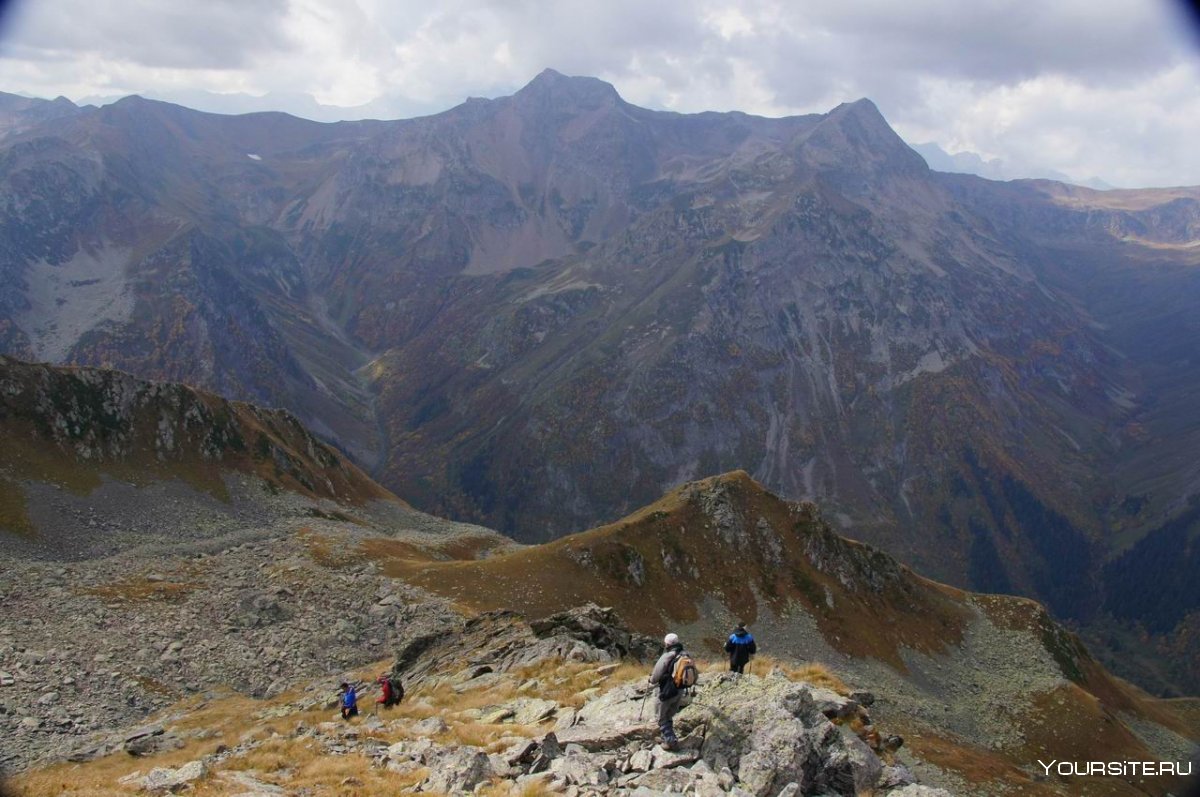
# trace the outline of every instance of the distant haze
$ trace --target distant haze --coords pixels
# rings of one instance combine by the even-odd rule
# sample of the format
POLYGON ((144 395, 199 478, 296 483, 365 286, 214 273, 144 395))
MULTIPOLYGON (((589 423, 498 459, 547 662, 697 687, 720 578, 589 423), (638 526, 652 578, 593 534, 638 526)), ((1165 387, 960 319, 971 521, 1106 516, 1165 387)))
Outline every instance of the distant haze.
POLYGON ((1200 67, 1197 44, 1181 4, 1160 0, 956 3, 940 0, 736 4, 704 0, 645 3, 628 0, 578 0, 556 4, 457 0, 441 3, 371 0, 211 0, 201 3, 167 0, 20 0, 8 4, 0 26, 0 91, 101 102, 134 93, 221 113, 280 110, 311 119, 402 118, 444 110, 468 97, 507 95, 545 67, 609 80, 629 101, 651 108, 682 111, 733 110, 772 116, 825 111, 843 101, 869 96, 908 142, 936 144, 942 151, 1003 165, 1005 176, 1068 175, 1076 181, 1127 187, 1200 183, 1200 152, 1193 143, 1200 126, 1200 67))

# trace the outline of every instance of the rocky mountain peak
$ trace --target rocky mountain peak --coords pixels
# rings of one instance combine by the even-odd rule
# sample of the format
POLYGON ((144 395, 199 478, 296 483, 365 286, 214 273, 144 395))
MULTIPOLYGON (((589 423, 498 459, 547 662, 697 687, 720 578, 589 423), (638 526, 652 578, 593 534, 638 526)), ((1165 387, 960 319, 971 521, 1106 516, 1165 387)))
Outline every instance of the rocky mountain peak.
POLYGON ((810 163, 825 169, 860 173, 877 177, 885 173, 918 176, 927 174, 929 170, 924 160, 901 139, 871 100, 863 98, 836 107, 827 114, 822 122, 814 127, 803 140, 806 158, 810 163))
POLYGON ((588 110, 618 103, 621 99, 615 88, 611 84, 593 77, 568 76, 549 68, 539 73, 532 81, 513 95, 513 99, 519 104, 534 104, 564 109, 588 110))

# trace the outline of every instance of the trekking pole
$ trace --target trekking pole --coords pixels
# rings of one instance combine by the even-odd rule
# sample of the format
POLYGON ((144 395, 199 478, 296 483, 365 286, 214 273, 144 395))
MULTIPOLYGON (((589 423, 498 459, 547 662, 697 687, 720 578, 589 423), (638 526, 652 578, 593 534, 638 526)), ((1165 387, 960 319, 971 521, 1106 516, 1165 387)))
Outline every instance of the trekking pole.
POLYGON ((644 709, 646 703, 650 693, 649 689, 647 689, 640 704, 638 718, 639 724, 642 720, 644 709))

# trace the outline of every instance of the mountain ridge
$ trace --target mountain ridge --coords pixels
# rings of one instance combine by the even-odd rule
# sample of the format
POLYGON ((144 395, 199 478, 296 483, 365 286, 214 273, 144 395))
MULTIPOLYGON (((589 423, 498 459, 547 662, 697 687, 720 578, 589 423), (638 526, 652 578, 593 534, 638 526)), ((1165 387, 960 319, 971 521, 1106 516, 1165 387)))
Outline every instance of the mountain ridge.
MULTIPOLYGON (((528 625, 570 669, 581 648, 553 636, 562 612, 596 600, 613 606, 567 624, 604 640, 593 615, 628 617, 642 655, 666 629, 680 633, 696 655, 719 661, 725 636, 733 622, 749 622, 763 649, 784 665, 770 684, 787 675, 788 662, 820 662, 843 678, 871 686, 872 716, 945 782, 1050 794, 1073 793, 1074 781, 1040 781, 1029 763, 1041 754, 1081 761, 1099 749, 1119 760, 1185 760, 1196 741, 1190 702, 1157 700, 1108 673, 1080 641, 1032 599, 970 593, 926 579, 881 550, 836 534, 813 503, 785 502, 740 470, 688 483, 615 523, 534 546, 518 545, 487 529, 457 525, 410 511, 316 440, 286 413, 238 405, 177 385, 147 383, 120 373, 19 363, 0 358, 0 424, 8 441, 31 439, 44 459, 7 458, 0 479, 19 486, 32 508, 70 502, 80 480, 44 470, 46 457, 68 461, 93 480, 81 498, 89 507, 90 548, 30 548, 0 512, 0 535, 13 575, 0 588, 14 613, 0 628, 0 677, 26 709, 0 715, 15 741, 0 756, 23 769, 53 750, 76 761, 122 761, 169 751, 172 737, 160 731, 119 730, 156 711, 172 724, 200 709, 186 696, 230 683, 242 692, 283 701, 297 678, 377 661, 385 640, 417 690, 452 675, 455 695, 484 673, 473 659, 462 677, 440 665, 429 672, 407 673, 425 652, 462 659, 435 643, 464 646, 489 659, 535 654, 512 636, 528 625), (231 501, 243 513, 220 530, 176 492, 136 536, 126 527, 141 510, 132 496, 162 501, 158 482, 176 477, 169 464, 195 457, 247 468, 271 513, 245 514, 252 492, 225 478, 231 501), (46 688, 68 677, 99 685, 116 665, 137 677, 75 694, 74 713, 63 712, 46 688), (239 463, 236 454, 260 446, 233 441, 261 425, 274 452, 239 463), (337 472, 359 483, 354 491, 332 483, 337 472), (121 503, 104 498, 119 488, 121 503)), ((1125 777, 1087 783, 1097 793, 1166 793, 1175 781, 1140 783, 1125 777)), ((722 675, 707 681, 718 696, 722 675)))

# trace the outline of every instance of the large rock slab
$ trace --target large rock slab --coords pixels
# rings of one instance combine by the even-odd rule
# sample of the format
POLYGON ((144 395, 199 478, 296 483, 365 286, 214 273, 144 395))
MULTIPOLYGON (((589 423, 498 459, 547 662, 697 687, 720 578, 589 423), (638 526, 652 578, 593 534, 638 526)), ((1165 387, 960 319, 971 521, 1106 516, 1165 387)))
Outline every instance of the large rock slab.
POLYGON ((176 793, 183 790, 207 774, 207 765, 201 761, 193 761, 177 769, 163 768, 156 768, 152 770, 141 780, 140 790, 154 794, 176 793))
POLYGON ((598 726, 580 725, 554 732, 561 745, 576 744, 591 752, 597 752, 615 750, 631 742, 649 743, 657 737, 657 729, 650 724, 627 724, 598 726))
POLYGON ((467 747, 450 748, 432 760, 426 760, 430 767, 430 774, 422 784, 422 789, 431 792, 447 794, 459 794, 472 791, 476 785, 485 781, 493 775, 492 766, 487 754, 478 748, 467 747))

